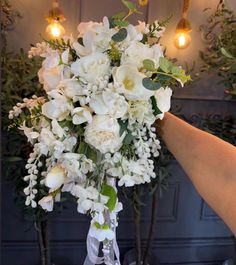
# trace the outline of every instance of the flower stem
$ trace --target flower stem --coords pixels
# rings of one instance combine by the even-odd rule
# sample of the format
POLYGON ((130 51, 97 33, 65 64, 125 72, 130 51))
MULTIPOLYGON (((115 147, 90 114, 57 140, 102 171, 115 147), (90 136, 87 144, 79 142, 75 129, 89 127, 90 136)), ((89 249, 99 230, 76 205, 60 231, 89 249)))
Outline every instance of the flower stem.
POLYGON ((143 265, 148 265, 148 258, 150 257, 150 253, 153 236, 155 226, 156 222, 157 210, 157 203, 158 191, 158 187, 157 187, 152 196, 152 207, 151 218, 151 222, 150 224, 148 238, 146 247, 143 259, 143 265))
MULTIPOLYGON (((136 265, 141 265, 141 243, 140 226, 140 204, 137 200, 134 210, 134 214, 135 230, 135 249, 136 265)), ((135 187, 134 189, 135 189, 136 196, 139 196, 139 187, 135 187)))

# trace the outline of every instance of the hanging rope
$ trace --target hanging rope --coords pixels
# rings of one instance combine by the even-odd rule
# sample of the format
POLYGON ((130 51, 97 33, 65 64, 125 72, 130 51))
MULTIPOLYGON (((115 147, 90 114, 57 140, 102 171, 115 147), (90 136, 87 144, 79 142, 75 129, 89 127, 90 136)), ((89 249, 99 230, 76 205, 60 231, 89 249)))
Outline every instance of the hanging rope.
POLYGON ((182 13, 182 17, 185 18, 187 17, 188 10, 190 5, 190 0, 184 0, 182 13))

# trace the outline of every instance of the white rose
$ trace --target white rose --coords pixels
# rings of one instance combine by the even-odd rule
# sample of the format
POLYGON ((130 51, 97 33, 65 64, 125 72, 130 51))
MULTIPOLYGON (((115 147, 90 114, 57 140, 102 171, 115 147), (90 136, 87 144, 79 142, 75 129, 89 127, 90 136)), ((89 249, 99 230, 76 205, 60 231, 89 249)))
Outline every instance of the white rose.
POLYGON ((104 91, 100 94, 96 95, 96 97, 90 100, 89 105, 92 110, 97 114, 109 114, 113 117, 115 118, 119 118, 123 117, 126 113, 128 109, 128 104, 124 97, 120 95, 117 93, 110 91, 104 91))
POLYGON ((122 147, 122 142, 125 136, 125 134, 124 133, 121 137, 119 133, 120 131, 120 127, 116 119, 113 118, 107 115, 94 115, 93 118, 92 122, 86 126, 85 133, 85 141, 92 146, 97 149, 102 153, 106 153, 109 152, 113 153, 120 149, 121 145, 122 147))
POLYGON ((64 182, 66 174, 65 173, 65 169, 60 165, 56 165, 50 170, 46 177, 45 181, 45 185, 50 188, 54 190, 55 190, 61 187, 61 186, 64 182))
POLYGON ((153 61, 155 63, 155 67, 158 68, 159 64, 159 61, 160 57, 163 57, 162 47, 158 44, 156 44, 150 47, 149 45, 141 43, 142 42, 132 41, 130 45, 124 52, 122 55, 121 60, 121 64, 133 64, 137 66, 137 68, 141 68, 143 66, 143 62, 145 59, 149 59, 153 61))
POLYGON ((75 108, 72 112, 73 117, 72 122, 76 125, 81 124, 85 122, 91 123, 92 121, 92 119, 91 110, 86 106, 82 107, 79 107, 75 108))
POLYGON ((170 111, 169 110, 171 105, 171 101, 172 91, 169 87, 163 88, 162 86, 161 88, 155 91, 155 96, 157 104, 157 106, 163 113, 156 116, 159 117, 157 118, 163 119, 164 115, 164 112, 170 111))
POLYGON ((116 86, 121 88, 120 92, 124 93, 125 97, 129 100, 147 100, 153 95, 152 91, 148 90, 143 86, 142 81, 146 76, 142 73, 139 72, 135 66, 129 65, 122 65, 114 70, 113 72, 114 82, 116 86))
POLYGON ((53 207, 54 203, 53 197, 50 195, 48 196, 43 197, 39 202, 38 200, 38 204, 45 210, 50 211, 48 212, 53 211, 53 207))
POLYGON ((108 74, 109 74, 110 65, 110 61, 108 55, 101 53, 98 52, 81 58, 82 59, 77 59, 73 64, 72 62, 71 69, 72 73, 76 76, 78 76, 84 79, 88 82, 93 83, 100 77, 102 77, 108 74))

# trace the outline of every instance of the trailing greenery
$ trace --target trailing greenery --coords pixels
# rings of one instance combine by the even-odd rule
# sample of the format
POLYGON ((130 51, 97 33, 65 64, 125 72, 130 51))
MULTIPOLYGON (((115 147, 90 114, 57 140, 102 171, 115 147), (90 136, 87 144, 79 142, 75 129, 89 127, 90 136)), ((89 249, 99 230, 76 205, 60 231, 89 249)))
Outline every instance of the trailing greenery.
MULTIPOLYGON (((221 0, 218 5, 216 11, 211 14, 208 20, 209 22, 209 30, 208 35, 212 34, 216 35, 216 39, 209 43, 207 47, 206 51, 200 51, 200 56, 203 62, 203 65, 201 71, 206 72, 216 72, 222 79, 221 83, 223 83, 226 89, 225 92, 229 94, 234 98, 236 98, 236 13, 232 10, 221 0)), ((207 11, 208 9, 204 10, 207 11)))

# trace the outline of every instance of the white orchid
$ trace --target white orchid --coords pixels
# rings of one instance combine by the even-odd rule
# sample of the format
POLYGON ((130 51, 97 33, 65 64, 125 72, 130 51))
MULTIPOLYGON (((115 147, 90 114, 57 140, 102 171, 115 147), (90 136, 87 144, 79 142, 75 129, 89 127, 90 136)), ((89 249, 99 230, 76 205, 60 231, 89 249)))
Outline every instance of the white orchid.
POLYGON ((46 196, 42 198, 42 199, 38 201, 38 204, 45 210, 49 212, 53 211, 54 201, 52 196, 50 195, 48 196, 46 196))
POLYGON ((73 105, 71 103, 65 96, 57 94, 57 97, 47 102, 42 105, 42 114, 50 119, 54 119, 60 121, 64 120, 70 113, 73 109, 73 105))
POLYGON ((73 118, 72 120, 73 124, 77 125, 80 124, 87 122, 90 123, 92 122, 92 118, 91 111, 88 107, 84 106, 85 107, 78 107, 74 109, 73 110, 72 112, 73 118))

